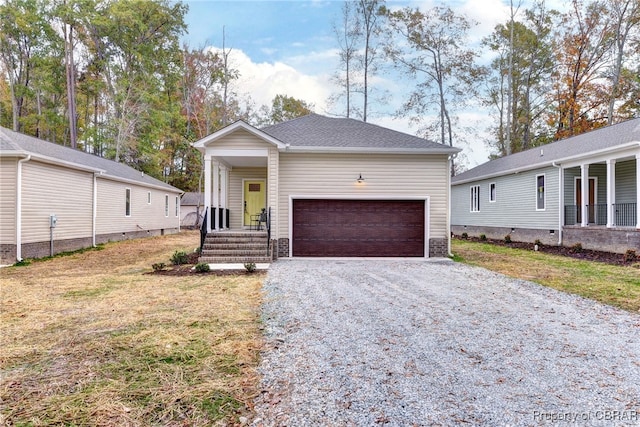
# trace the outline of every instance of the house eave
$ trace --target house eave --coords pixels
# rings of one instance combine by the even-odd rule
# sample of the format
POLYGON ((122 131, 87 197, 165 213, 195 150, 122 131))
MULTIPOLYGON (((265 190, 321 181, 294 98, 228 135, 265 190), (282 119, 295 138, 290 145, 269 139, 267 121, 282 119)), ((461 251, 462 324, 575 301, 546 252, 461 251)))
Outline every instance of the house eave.
POLYGON ((107 174, 102 174, 97 174, 97 178, 106 179, 112 181, 120 182, 128 184, 135 185, 142 187, 155 189, 173 193, 184 194, 184 191, 179 189, 175 187, 171 187, 159 185, 151 183, 147 183, 131 179, 119 177, 107 174))
POLYGON ((454 147, 436 148, 409 148, 387 147, 335 147, 329 146, 325 147, 317 146, 289 146, 280 149, 281 152, 302 153, 331 154, 331 153, 354 154, 361 154, 365 153, 372 154, 416 154, 449 155, 458 153, 462 150, 454 147))
POLYGON ((613 154, 628 150, 635 147, 640 147, 640 141, 633 141, 613 147, 582 153, 577 155, 569 156, 553 160, 548 160, 540 163, 536 163, 525 166, 483 175, 475 177, 452 182, 451 185, 454 186, 482 180, 490 179, 495 177, 513 174, 557 165, 561 166, 571 162, 575 162, 581 160, 586 160, 609 154, 613 154))
POLYGON ((54 165, 63 166, 67 168, 77 170, 94 173, 104 173, 105 170, 88 166, 83 165, 76 163, 63 160, 30 152, 22 151, 0 151, 0 157, 15 157, 24 158, 30 155, 32 160, 40 161, 40 162, 54 165))

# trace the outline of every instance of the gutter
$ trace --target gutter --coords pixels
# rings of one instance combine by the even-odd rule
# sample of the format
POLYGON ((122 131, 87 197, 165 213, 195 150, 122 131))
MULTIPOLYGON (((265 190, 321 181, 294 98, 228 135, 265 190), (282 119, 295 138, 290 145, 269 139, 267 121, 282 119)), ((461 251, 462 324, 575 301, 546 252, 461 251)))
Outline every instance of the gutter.
POLYGON ((22 253, 21 249, 22 241, 22 170, 22 164, 27 162, 31 160, 31 156, 32 155, 28 154, 23 158, 17 161, 16 198, 16 262, 22 261, 22 253))
POLYGON ((555 162, 551 162, 553 167, 557 167, 559 172, 559 190, 558 213, 558 219, 559 223, 558 232, 558 246, 562 246, 563 240, 563 233, 564 201, 564 176, 562 167, 555 162))
POLYGON ((449 257, 453 257, 453 254, 451 250, 451 187, 451 177, 453 170, 453 160, 457 157, 457 153, 448 156, 448 160, 447 183, 447 197, 448 201, 447 205, 448 213, 447 211, 446 224, 448 247, 447 251, 449 257))
POLYGON ((96 237, 97 227, 96 223, 97 217, 97 176, 102 175, 102 172, 93 172, 93 195, 92 218, 92 246, 96 248, 96 237))
POLYGON ((435 155, 440 154, 446 154, 450 155, 462 151, 461 149, 453 148, 399 148, 361 147, 331 147, 309 146, 288 146, 283 149, 279 147, 279 151, 285 151, 293 153, 316 153, 320 154, 343 153, 349 153, 360 154, 364 153, 369 154, 423 154, 427 155, 431 154, 435 155))

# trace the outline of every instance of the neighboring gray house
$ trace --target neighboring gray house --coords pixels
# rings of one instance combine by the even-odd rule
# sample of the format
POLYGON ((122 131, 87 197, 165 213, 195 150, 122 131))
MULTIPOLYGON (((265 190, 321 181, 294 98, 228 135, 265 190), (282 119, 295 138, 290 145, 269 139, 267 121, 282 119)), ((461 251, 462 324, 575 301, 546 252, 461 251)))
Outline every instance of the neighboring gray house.
POLYGON ((181 227, 190 228, 199 228, 202 223, 204 212, 204 196, 202 192, 187 192, 182 195, 180 203, 181 213, 181 227))
POLYGON ((623 252, 629 249, 640 250, 640 211, 637 206, 640 198, 640 118, 627 121, 488 162, 452 178, 451 230, 454 234, 485 235, 490 238, 503 239, 508 233, 514 241, 533 242, 539 239, 542 243, 570 246, 579 242, 586 248, 623 252))
MULTIPOLYGON (((449 202, 451 157, 458 149, 353 119, 332 118, 311 114, 306 116, 261 129, 240 121, 230 125, 194 143, 204 156, 205 181, 204 204, 209 210, 208 232, 212 235, 236 231, 250 233, 252 228, 270 230, 271 256, 291 257, 324 256, 446 256, 449 252, 449 202), (259 220, 262 209, 271 214, 264 224, 259 220)), ((204 257, 212 263, 221 258, 222 249, 212 249, 211 256, 204 257)))
POLYGON ((180 226, 180 209, 179 198, 182 191, 123 164, 42 140, 0 127, 0 263, 11 263, 24 258, 35 258, 66 251, 89 247, 103 242, 177 232, 180 226))

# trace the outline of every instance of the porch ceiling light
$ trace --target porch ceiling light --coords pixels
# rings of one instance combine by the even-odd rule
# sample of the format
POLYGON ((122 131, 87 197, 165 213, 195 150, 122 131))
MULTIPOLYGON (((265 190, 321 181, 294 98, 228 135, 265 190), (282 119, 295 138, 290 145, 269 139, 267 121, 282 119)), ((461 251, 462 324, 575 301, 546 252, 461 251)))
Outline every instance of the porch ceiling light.
POLYGON ((360 172, 359 176, 356 181, 358 182, 356 183, 361 183, 365 181, 365 180, 362 176, 360 172))

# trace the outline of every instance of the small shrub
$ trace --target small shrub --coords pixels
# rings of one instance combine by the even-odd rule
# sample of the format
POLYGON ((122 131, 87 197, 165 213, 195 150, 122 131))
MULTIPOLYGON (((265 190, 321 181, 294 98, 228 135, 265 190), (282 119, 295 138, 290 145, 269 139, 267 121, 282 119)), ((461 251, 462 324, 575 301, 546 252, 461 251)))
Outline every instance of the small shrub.
POLYGON ((637 254, 635 250, 631 249, 628 249, 625 253, 623 259, 625 263, 631 263, 639 259, 637 254))
POLYGON ((484 234, 480 234, 479 238, 480 238, 481 241, 486 241, 487 239, 486 235, 484 234))
POLYGON ((540 240, 538 239, 536 239, 534 243, 536 245, 541 246, 542 244, 540 240))
POLYGON ((504 238, 505 243, 511 243, 512 241, 510 234, 507 234, 504 238))
POLYGON ((573 253, 581 253, 583 252, 583 248, 581 244, 581 243, 578 242, 571 246, 570 251, 573 253))
POLYGON ((186 252, 184 251, 175 251, 173 255, 171 257, 171 262, 175 265, 179 265, 186 264, 188 261, 188 256, 186 252))
POLYGON ((208 272, 210 271, 210 267, 208 263, 202 263, 202 262, 195 265, 195 271, 199 273, 203 273, 208 272))
POLYGON ((462 238, 464 239, 468 239, 468 234, 467 232, 463 232, 461 235, 462 238))
POLYGON ((165 263, 156 263, 152 264, 153 271, 160 271, 164 270, 166 266, 165 263))
POLYGON ((255 271, 256 269, 256 264, 253 262, 246 262, 245 264, 244 262, 244 267, 248 273, 251 273, 255 271))

